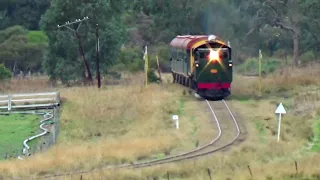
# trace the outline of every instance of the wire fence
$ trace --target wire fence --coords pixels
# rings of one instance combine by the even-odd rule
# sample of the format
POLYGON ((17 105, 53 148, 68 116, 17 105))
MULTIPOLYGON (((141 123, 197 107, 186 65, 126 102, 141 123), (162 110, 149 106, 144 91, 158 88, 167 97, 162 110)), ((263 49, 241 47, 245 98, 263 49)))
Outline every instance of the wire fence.
MULTIPOLYGON (((44 111, 43 110, 39 111, 23 112, 20 113, 27 114, 32 114, 43 115, 49 113, 53 115, 43 126, 47 129, 49 133, 45 134, 44 136, 38 137, 29 141, 26 143, 30 148, 26 154, 25 149, 24 143, 22 140, 21 144, 21 148, 11 147, 3 147, 5 148, 3 156, 3 159, 7 160, 12 159, 23 159, 24 156, 31 156, 37 153, 43 152, 50 148, 52 145, 56 144, 60 129, 60 123, 59 119, 60 115, 60 107, 54 107, 53 109, 49 109, 44 111)), ((34 132, 33 136, 41 133, 44 131, 39 128, 40 129, 36 131, 38 132, 34 132)), ((25 139, 30 139, 30 137, 25 137, 25 139)))
MULTIPOLYGON (((85 171, 74 171, 67 173, 51 175, 39 176, 38 177, 33 179, 81 179, 79 180, 88 179, 110 179, 103 175, 103 171, 112 170, 114 169, 103 168, 99 168, 101 169, 97 169, 85 171)), ((153 174, 152 172, 144 177, 142 176, 139 178, 149 180, 161 180, 159 179, 166 180, 174 179, 189 178, 185 175, 181 175, 184 173, 172 172, 164 170, 164 171, 153 174)), ((294 179, 305 179, 309 175, 304 172, 302 168, 299 169, 298 163, 295 159, 292 163, 292 168, 291 172, 283 172, 282 176, 286 177, 290 177, 294 179)), ((196 170, 191 174, 210 180, 217 179, 215 169, 211 167, 206 167, 208 168, 203 167, 196 170)), ((248 164, 243 170, 243 175, 247 175, 251 179, 255 179, 261 177, 259 173, 255 173, 248 164)), ((275 176, 270 175, 266 175, 265 179, 272 179, 277 177, 282 173, 280 172, 274 174, 275 176)), ((138 176, 133 176, 132 178, 128 175, 122 178, 127 179, 136 179, 138 176)), ((320 179, 320 174, 313 174, 310 176, 320 179)), ((117 171, 113 173, 119 174, 117 171)), ((190 174, 191 178, 193 176, 190 174)), ((231 178, 226 178, 229 179, 231 178)))

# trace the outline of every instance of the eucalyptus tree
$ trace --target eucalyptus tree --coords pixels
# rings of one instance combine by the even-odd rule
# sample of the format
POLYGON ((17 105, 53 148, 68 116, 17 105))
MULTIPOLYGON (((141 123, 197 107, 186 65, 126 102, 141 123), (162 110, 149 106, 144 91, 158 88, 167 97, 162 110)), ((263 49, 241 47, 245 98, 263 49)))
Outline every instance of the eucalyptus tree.
POLYGON ((302 25, 305 20, 305 16, 301 7, 302 0, 285 0, 281 1, 275 0, 259 0, 255 1, 257 9, 254 16, 256 26, 252 30, 260 30, 258 31, 264 30, 265 27, 270 27, 275 29, 278 28, 287 33, 291 37, 293 46, 293 59, 296 65, 300 65, 299 54, 300 49, 301 29, 302 25))
MULTIPOLYGON (((123 11, 123 5, 121 0, 114 1, 110 0, 52 0, 50 7, 41 19, 41 26, 48 36, 49 40, 49 46, 44 63, 45 68, 51 79, 55 80, 59 79, 66 83, 73 81, 86 81, 84 64, 79 60, 78 44, 76 36, 72 31, 59 29, 57 27, 58 24, 62 24, 68 21, 74 21, 88 16, 89 20, 83 22, 82 26, 79 29, 79 37, 82 41, 85 57, 88 61, 89 67, 92 72, 95 70, 90 68, 95 65, 95 61, 96 42, 95 31, 96 24, 99 24, 100 38, 100 58, 102 73, 107 73, 107 67, 114 63, 119 51, 120 47, 126 36, 124 27, 121 21, 120 16, 123 11)), ((74 30, 77 26, 73 26, 74 30)))

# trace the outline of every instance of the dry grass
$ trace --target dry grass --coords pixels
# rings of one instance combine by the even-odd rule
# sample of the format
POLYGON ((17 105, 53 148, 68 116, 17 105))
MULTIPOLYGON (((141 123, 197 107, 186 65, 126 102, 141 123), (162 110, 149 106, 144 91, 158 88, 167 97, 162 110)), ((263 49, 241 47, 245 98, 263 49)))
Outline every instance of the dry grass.
POLYGON ((44 76, 45 77, 34 77, 27 79, 21 79, 13 78, 12 80, 8 81, 4 81, 0 82, 0 93, 22 93, 29 92, 27 93, 37 92, 50 91, 54 91, 56 88, 50 83, 48 82, 49 78, 44 76))
MULTIPOLYGON (((233 100, 228 102, 232 110, 237 112, 236 116, 240 118, 238 113, 241 112, 241 118, 246 125, 247 135, 247 141, 234 148, 231 151, 218 153, 213 156, 208 156, 199 160, 192 160, 180 163, 171 164, 138 170, 100 171, 82 175, 86 179, 97 179, 101 177, 104 179, 144 179, 148 177, 156 177, 166 179, 166 173, 169 172, 171 179, 208 179, 207 168, 211 168, 214 179, 237 179, 241 180, 250 179, 250 175, 247 166, 250 165, 255 179, 265 179, 269 177, 276 179, 281 179, 287 175, 291 175, 295 173, 294 160, 298 160, 299 169, 306 174, 312 174, 317 173, 317 166, 312 166, 313 160, 319 159, 320 155, 315 155, 308 157, 303 149, 307 140, 307 132, 311 132, 311 122, 306 120, 302 117, 296 117, 290 114, 296 111, 296 106, 287 107, 289 114, 283 117, 282 126, 281 142, 276 142, 277 135, 276 134, 276 118, 274 114, 275 106, 274 100, 265 100, 257 101, 253 100, 247 101, 239 101, 233 100)), ((80 175, 69 176, 61 177, 61 179, 78 179, 80 175)))
MULTIPOLYGON (((247 132, 247 137, 246 142, 234 148, 229 152, 219 153, 212 157, 204 158, 197 161, 189 161, 182 163, 173 164, 133 171, 102 171, 92 174, 85 174, 83 178, 94 179, 101 177, 108 179, 143 179, 147 177, 153 177, 166 178, 166 172, 170 172, 171 178, 178 179, 208 179, 207 168, 211 168, 214 179, 251 179, 247 166, 250 165, 252 170, 254 179, 267 179, 265 178, 281 179, 285 178, 290 179, 290 176, 295 174, 294 160, 298 161, 299 170, 310 176, 314 174, 318 173, 318 164, 312 165, 320 156, 309 153, 305 149, 307 143, 312 135, 312 121, 320 107, 319 101, 320 97, 320 92, 313 85, 318 85, 320 80, 314 77, 318 73, 318 69, 311 69, 309 67, 305 69, 295 69, 290 71, 292 74, 278 78, 278 75, 270 76, 263 79, 264 93, 269 89, 270 96, 263 96, 266 98, 259 100, 249 99, 252 95, 257 94, 257 78, 237 77, 233 85, 233 92, 237 97, 246 97, 240 101, 235 99, 230 101, 231 109, 241 115, 241 118, 245 124, 247 132), (276 143, 277 135, 277 118, 273 112, 280 101, 284 103, 288 114, 282 117, 282 126, 281 141, 276 143), (293 96, 291 97, 279 97, 283 91, 293 96)), ((80 176, 72 176, 76 179, 80 176)), ((62 179, 69 178, 64 176, 62 179)))
POLYGON ((141 73, 136 76, 130 77, 133 81, 128 81, 115 86, 107 86, 99 90, 94 87, 85 87, 63 88, 59 89, 63 100, 61 119, 61 127, 59 139, 59 143, 47 152, 39 154, 24 161, 16 161, 4 162, 0 164, 0 174, 6 174, 10 176, 16 176, 35 175, 68 171, 76 169, 89 169, 107 165, 108 164, 116 164, 129 163, 133 161, 160 157, 167 153, 175 154, 184 150, 193 149, 199 140, 199 145, 209 142, 212 138, 216 136, 215 127, 210 121, 211 115, 209 111, 199 111, 199 109, 206 108, 205 104, 189 97, 182 96, 183 88, 178 85, 164 84, 160 85, 154 84, 150 84, 148 88, 144 88, 141 73), (180 129, 176 130, 171 119, 173 114, 179 114, 180 118, 180 129))
MULTIPOLYGON (((314 64, 303 68, 297 68, 289 67, 281 69, 270 75, 262 79, 261 83, 262 93, 263 97, 274 96, 291 96, 293 92, 298 93, 294 91, 298 89, 302 86, 320 86, 320 78, 316 78, 320 76, 320 64, 314 64)), ((232 87, 232 92, 233 98, 240 98, 245 99, 253 97, 257 97, 259 94, 259 77, 248 77, 240 76, 236 75, 233 82, 232 87)))
MULTIPOLYGON (((61 118, 61 135, 59 144, 47 152, 36 156, 23 163, 14 161, 0 164, 0 175, 5 173, 11 176, 21 176, 63 172, 68 170, 89 169, 113 163, 122 163, 159 155, 168 152, 175 153, 180 150, 194 148, 196 140, 201 139, 200 144, 206 141, 216 134, 212 130, 212 126, 208 126, 208 114, 203 109, 204 105, 189 98, 181 98, 182 90, 181 86, 175 85, 150 85, 147 90, 142 87, 143 81, 143 73, 136 77, 127 77, 118 86, 108 86, 101 90, 93 88, 79 88, 60 89, 64 102, 63 110, 61 118), (175 130, 171 121, 171 115, 181 111, 181 125, 179 131, 175 130)), ((229 102, 231 108, 246 126, 247 138, 245 142, 227 152, 221 152, 196 161, 192 160, 184 162, 139 170, 99 171, 83 175, 84 179, 97 179, 101 177, 105 179, 144 179, 148 176, 166 178, 166 172, 170 173, 171 179, 208 179, 207 168, 211 168, 214 179, 250 179, 247 166, 250 165, 255 179, 265 179, 269 177, 276 179, 281 179, 285 176, 295 173, 294 160, 298 160, 299 169, 310 175, 318 172, 319 160, 320 156, 304 151, 305 146, 312 134, 312 120, 319 109, 320 91, 313 87, 320 84, 318 66, 313 66, 316 68, 291 69, 286 76, 280 71, 263 79, 263 87, 264 99, 256 100, 250 98, 257 94, 258 82, 257 78, 235 77, 232 91, 234 99, 229 102), (277 144, 277 118, 274 113, 276 105, 283 101, 288 113, 283 117, 282 126, 281 141, 277 144), (284 98, 283 94, 289 96, 284 98), (311 163, 316 163, 315 167, 311 163)), ((79 179, 80 175, 60 177, 62 179, 79 179)), ((170 80, 170 74, 166 77, 170 80)))

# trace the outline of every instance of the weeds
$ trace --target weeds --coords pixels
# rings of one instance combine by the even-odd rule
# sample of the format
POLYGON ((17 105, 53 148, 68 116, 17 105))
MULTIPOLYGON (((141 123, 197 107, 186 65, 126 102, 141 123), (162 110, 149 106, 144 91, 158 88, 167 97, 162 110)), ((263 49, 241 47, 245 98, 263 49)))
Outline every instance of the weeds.
MULTIPOLYGON (((202 140, 196 146, 208 141, 217 135, 208 124, 208 116, 205 105, 189 99, 185 96, 181 100, 181 85, 150 85, 148 89, 142 88, 144 78, 124 76, 117 86, 108 86, 99 91, 93 88, 77 88, 61 89, 61 94, 64 100, 63 110, 61 120, 62 131, 59 144, 48 152, 28 159, 23 163, 14 161, 7 163, 1 164, 0 174, 8 174, 12 176, 22 176, 66 171, 70 170, 87 169, 115 163, 131 162, 152 157, 158 158, 167 153, 173 154, 194 148, 195 144, 194 139, 202 140), (171 116, 177 112, 180 116, 181 127, 178 131, 173 128, 171 116), (195 122, 198 122, 199 128, 195 129, 195 122)), ((213 169, 212 176, 216 179, 250 179, 251 177, 246 166, 250 165, 254 179, 280 179, 295 173, 293 159, 298 159, 300 172, 307 174, 316 174, 320 163, 320 157, 317 153, 302 157, 301 151, 312 135, 312 121, 318 113, 319 107, 318 100, 319 92, 315 91, 306 93, 311 86, 316 86, 320 84, 318 68, 308 68, 302 69, 282 69, 276 70, 275 74, 265 77, 262 81, 263 98, 256 101, 259 79, 236 76, 232 88, 232 95, 229 102, 232 110, 237 112, 239 118, 245 123, 248 136, 244 143, 225 152, 221 152, 203 159, 137 170, 105 171, 94 172, 84 175, 84 179, 101 177, 113 179, 142 179, 148 177, 165 177, 166 173, 170 171, 170 177, 177 179, 203 179, 208 178, 207 168, 213 169), (274 111, 279 101, 283 101, 288 113, 283 117, 281 141, 276 143, 277 121, 274 111), (257 132, 263 134, 264 142, 258 137, 257 132)))

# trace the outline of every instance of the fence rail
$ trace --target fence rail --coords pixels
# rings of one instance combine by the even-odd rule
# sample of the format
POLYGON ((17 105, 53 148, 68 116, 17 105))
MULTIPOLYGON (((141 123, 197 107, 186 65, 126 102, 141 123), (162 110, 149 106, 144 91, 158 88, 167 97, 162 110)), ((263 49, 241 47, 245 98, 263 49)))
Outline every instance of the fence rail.
POLYGON ((0 95, 0 110, 6 110, 8 111, 22 109, 39 109, 55 107, 60 105, 60 92, 49 92, 47 93, 36 93, 22 94, 18 94, 0 95))

